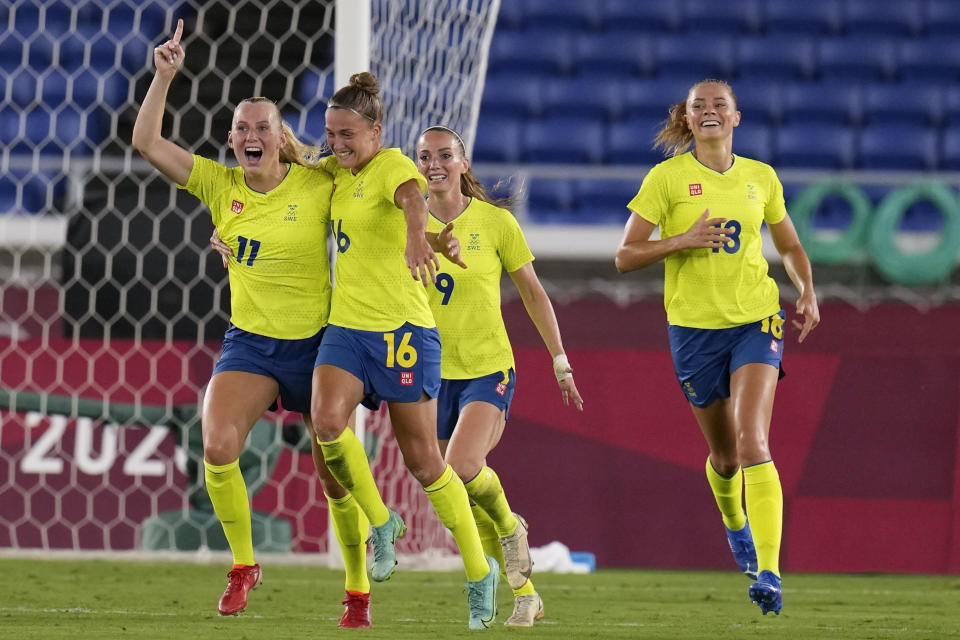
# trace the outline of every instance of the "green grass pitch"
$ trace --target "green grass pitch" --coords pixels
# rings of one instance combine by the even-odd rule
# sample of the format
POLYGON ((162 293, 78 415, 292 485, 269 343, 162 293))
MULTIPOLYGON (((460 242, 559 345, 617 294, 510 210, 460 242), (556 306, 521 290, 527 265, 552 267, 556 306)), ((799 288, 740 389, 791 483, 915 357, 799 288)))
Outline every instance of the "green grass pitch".
POLYGON ((216 615, 216 602, 225 585, 226 567, 188 563, 86 560, 0 559, 0 627, 3 637, 22 639, 106 639, 177 638, 255 640, 354 636, 372 639, 499 637, 519 639, 598 638, 740 639, 807 638, 960 638, 960 576, 929 576, 785 574, 783 614, 764 616, 747 598, 748 579, 734 572, 600 570, 589 575, 535 574, 535 582, 545 601, 546 617, 532 628, 506 628, 502 624, 512 609, 512 595, 504 583, 499 592, 500 613, 493 628, 484 632, 468 631, 464 577, 458 572, 404 571, 402 566, 387 583, 372 585, 373 630, 337 630, 344 584, 341 572, 317 567, 264 565, 264 584, 251 594, 246 612, 226 619, 216 615))

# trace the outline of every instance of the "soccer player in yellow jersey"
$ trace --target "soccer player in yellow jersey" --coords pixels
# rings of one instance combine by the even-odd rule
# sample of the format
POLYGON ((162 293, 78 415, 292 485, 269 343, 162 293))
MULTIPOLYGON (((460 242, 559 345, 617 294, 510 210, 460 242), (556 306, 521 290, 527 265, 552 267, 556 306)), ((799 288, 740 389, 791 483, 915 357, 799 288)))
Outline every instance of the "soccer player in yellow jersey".
POLYGON ((456 260, 459 249, 449 226, 437 234, 426 234, 425 180, 399 149, 384 149, 381 144, 383 108, 376 77, 366 72, 352 75, 348 85, 339 89, 328 103, 325 126, 332 157, 324 161, 333 175, 334 192, 331 204, 331 226, 336 238, 337 254, 330 323, 319 348, 314 376, 313 423, 327 466, 342 485, 352 493, 373 527, 374 563, 371 575, 376 580, 387 580, 396 565, 394 541, 406 531, 400 516, 386 507, 379 496, 360 441, 347 426, 348 415, 359 402, 375 409, 386 400, 397 441, 407 466, 425 490, 441 521, 451 532, 459 548, 468 581, 469 627, 484 630, 494 621, 499 567, 496 560, 485 555, 462 481, 441 458, 436 433, 436 399, 440 385, 440 341, 425 289, 434 280, 439 264, 435 249, 456 260))
POLYGON ((741 121, 734 92, 727 82, 709 79, 693 84, 684 100, 674 105, 655 141, 673 156, 652 168, 628 207, 632 212, 616 255, 617 270, 628 273, 665 259, 665 303, 672 354, 677 378, 710 449, 705 471, 726 527, 729 545, 741 570, 754 579, 748 594, 764 613, 781 611, 782 601, 779 559, 783 514, 782 490, 768 442, 776 386, 781 370, 785 313, 780 307, 779 292, 761 252, 761 225, 765 222, 787 273, 799 293, 795 308, 800 320, 791 320, 802 342, 821 320, 810 265, 785 208, 781 183, 770 165, 732 154, 733 131, 741 121), (650 239, 655 226, 660 228, 660 239, 650 239))
MULTIPOLYGON (((326 243, 333 181, 327 172, 303 166, 302 146, 282 123, 276 104, 262 97, 243 100, 235 110, 228 140, 240 166, 231 168, 191 153, 160 135, 167 89, 186 56, 181 43, 184 22, 179 21, 173 38, 154 50, 156 73, 137 116, 132 143, 163 174, 207 204, 226 249, 231 295, 231 324, 225 336, 222 352, 206 391, 202 411, 205 478, 207 489, 234 556, 234 566, 228 575, 228 586, 217 606, 221 615, 234 615, 246 608, 248 591, 261 583, 261 569, 254 559, 249 502, 238 459, 251 428, 279 396, 285 410, 300 412, 309 426, 313 366, 329 312, 330 282, 326 243)), ((369 590, 365 562, 366 536, 370 525, 352 497, 330 474, 316 445, 313 457, 330 509, 346 567, 347 606, 340 627, 369 627, 369 590)))
POLYGON ((514 283, 553 360, 553 367, 565 405, 571 402, 582 411, 582 402, 563 348, 554 309, 533 268, 533 258, 516 218, 506 209, 493 203, 471 170, 462 139, 452 130, 438 125, 425 130, 417 142, 417 167, 427 180, 429 213, 428 230, 438 232, 454 221, 460 236, 468 241, 462 249, 470 266, 467 270, 442 268, 428 294, 443 344, 437 430, 442 453, 464 483, 485 551, 500 560, 515 597, 514 610, 506 626, 531 626, 544 615, 543 601, 529 578, 532 570, 525 520, 511 509, 497 474, 484 460, 500 440, 507 419, 515 385, 514 357, 501 312, 500 284, 502 271, 506 269, 514 283))

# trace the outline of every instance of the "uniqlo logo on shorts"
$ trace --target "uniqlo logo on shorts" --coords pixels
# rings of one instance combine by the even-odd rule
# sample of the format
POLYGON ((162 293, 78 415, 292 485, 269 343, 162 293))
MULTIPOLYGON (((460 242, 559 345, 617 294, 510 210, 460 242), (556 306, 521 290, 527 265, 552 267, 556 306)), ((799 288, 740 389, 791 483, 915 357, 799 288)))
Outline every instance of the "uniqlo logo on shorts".
POLYGON ((774 339, 771 340, 770 348, 772 352, 777 353, 779 350, 779 343, 774 339))
POLYGON ((231 207, 231 211, 236 214, 240 214, 244 207, 244 203, 233 199, 231 207))
POLYGON ((702 194, 702 189, 701 184, 697 183, 689 184, 689 194, 692 196, 698 196, 702 194))
POLYGON ((405 371, 400 373, 400 384, 404 386, 412 386, 414 383, 414 376, 413 372, 405 371))
POLYGON ((500 396, 504 396, 505 392, 507 388, 506 384, 505 384, 501 382, 496 385, 496 391, 500 396))

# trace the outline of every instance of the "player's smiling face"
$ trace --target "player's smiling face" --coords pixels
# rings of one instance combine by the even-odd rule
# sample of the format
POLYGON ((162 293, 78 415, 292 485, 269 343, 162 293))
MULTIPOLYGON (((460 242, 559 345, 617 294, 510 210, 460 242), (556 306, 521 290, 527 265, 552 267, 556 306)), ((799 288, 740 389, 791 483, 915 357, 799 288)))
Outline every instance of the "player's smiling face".
POLYGON ((458 140, 452 133, 438 130, 432 130, 425 133, 420 137, 417 147, 417 165, 420 172, 427 180, 429 193, 435 193, 460 189, 460 177, 469 170, 469 161, 464 157, 458 140))
POLYGON ((279 162, 279 151, 285 140, 277 107, 272 102, 243 102, 236 108, 230 132, 228 136, 228 142, 245 173, 256 175, 279 162))
POLYGON ((350 169, 355 173, 362 169, 381 149, 380 139, 381 125, 373 122, 351 109, 339 108, 327 108, 325 116, 325 127, 328 145, 342 167, 350 169))
POLYGON ((736 103, 729 89, 723 85, 712 83, 705 83, 694 86, 687 98, 685 118, 687 125, 692 132, 695 140, 713 140, 725 138, 732 135, 733 129, 740 123, 740 113, 736 109, 736 103))

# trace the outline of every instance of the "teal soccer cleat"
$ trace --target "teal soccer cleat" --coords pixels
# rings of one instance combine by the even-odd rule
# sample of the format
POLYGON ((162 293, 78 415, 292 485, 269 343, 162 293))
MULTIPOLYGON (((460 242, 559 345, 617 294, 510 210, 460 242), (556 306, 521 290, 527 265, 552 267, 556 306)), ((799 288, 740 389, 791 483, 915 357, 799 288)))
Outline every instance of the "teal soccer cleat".
POLYGON ((469 628, 482 630, 490 627, 493 623, 497 613, 496 593, 499 582, 500 567, 497 561, 490 556, 486 556, 490 569, 488 574, 483 579, 467 582, 469 613, 469 628))
POLYGON ((374 561, 370 571, 371 577, 375 582, 382 582, 388 579, 394 571, 397 564, 395 542, 405 534, 407 528, 402 519, 396 512, 389 510, 389 519, 382 525, 372 528, 372 532, 368 542, 372 542, 374 554, 374 561))
POLYGON ((750 586, 749 591, 750 600, 759 605, 764 616, 771 611, 778 615, 782 608, 781 578, 769 570, 760 571, 757 581, 750 586))
POLYGON ((732 530, 725 526, 728 542, 736 562, 741 571, 751 579, 757 580, 758 564, 756 550, 748 521, 743 528, 739 530, 732 530))

